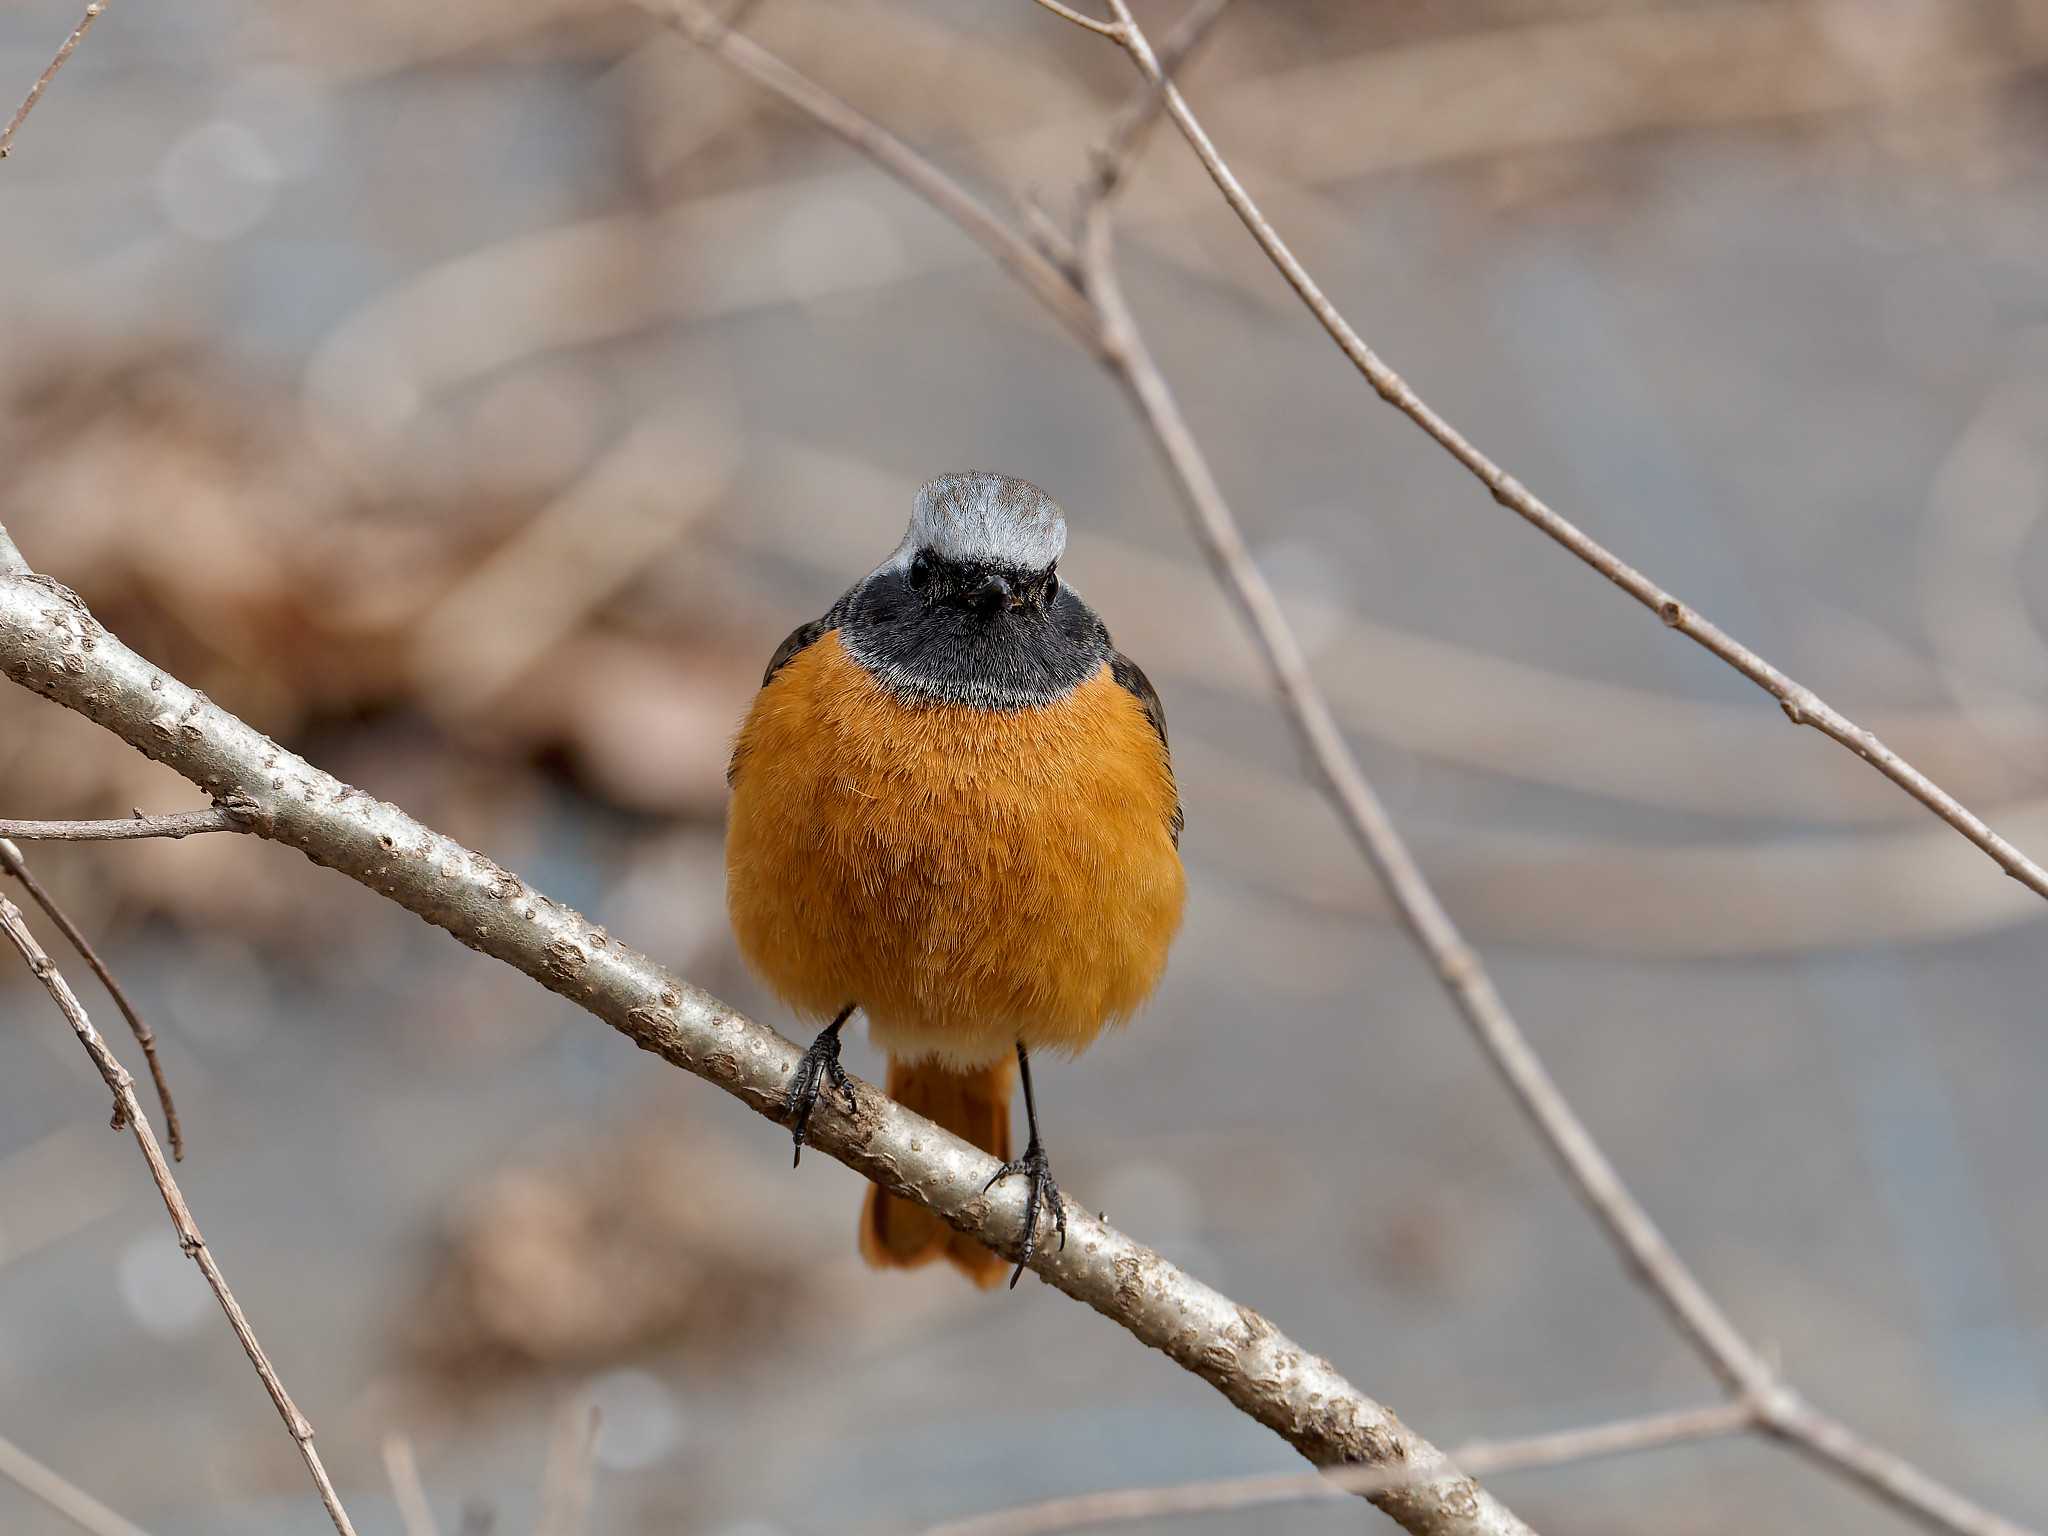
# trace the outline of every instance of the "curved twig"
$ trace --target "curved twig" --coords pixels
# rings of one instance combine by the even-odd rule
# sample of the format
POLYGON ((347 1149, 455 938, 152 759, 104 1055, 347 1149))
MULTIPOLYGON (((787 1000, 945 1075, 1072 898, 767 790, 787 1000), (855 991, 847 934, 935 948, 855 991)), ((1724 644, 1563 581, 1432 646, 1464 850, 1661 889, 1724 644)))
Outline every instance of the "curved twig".
MULTIPOLYGON (((132 1131, 176 1230, 181 1248, 199 1267, 300 1452, 338 1536, 355 1536, 354 1529, 313 1443, 314 1429, 291 1399, 200 1232, 134 1092, 133 1079, 97 1031, 71 988, 28 928, 18 907, 0 896, 0 926, 59 1008, 115 1097, 115 1125, 132 1131)), ((8 578, 0 584, 14 590, 26 584, 8 578)))
POLYGON ((181 1161, 185 1152, 182 1128, 157 1048, 155 1033, 78 927, 29 870, 18 849, 5 837, 0 835, 0 865, 13 875, 95 974, 126 1021, 144 1057, 165 1118, 173 1159, 181 1161))

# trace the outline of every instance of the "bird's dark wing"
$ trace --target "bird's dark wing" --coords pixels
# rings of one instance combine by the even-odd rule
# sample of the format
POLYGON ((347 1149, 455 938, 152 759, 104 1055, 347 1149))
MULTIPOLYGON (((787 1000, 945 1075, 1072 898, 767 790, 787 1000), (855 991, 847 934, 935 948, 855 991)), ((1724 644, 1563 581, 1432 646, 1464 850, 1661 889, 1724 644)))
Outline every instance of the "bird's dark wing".
MULTIPOLYGON (((1166 757, 1168 773, 1171 778, 1171 756, 1163 704, 1156 690, 1138 665, 1120 652, 1113 652, 1111 658, 1112 676, 1117 683, 1137 699, 1148 721, 1159 736, 1163 753, 1166 757)), ((1178 848, 1185 821, 1184 812, 1176 793, 1176 801, 1169 820, 1169 827, 1174 846, 1178 848)))
POLYGON ((833 612, 799 626, 775 650, 763 675, 762 686, 766 686, 783 666, 838 624, 833 612))
MULTIPOLYGON (((789 634, 774 652, 763 674, 762 684, 764 688, 788 662, 837 626, 837 606, 824 617, 803 624, 789 634)), ((726 771, 726 779, 729 787, 735 784, 741 766, 742 748, 737 741, 726 771)))

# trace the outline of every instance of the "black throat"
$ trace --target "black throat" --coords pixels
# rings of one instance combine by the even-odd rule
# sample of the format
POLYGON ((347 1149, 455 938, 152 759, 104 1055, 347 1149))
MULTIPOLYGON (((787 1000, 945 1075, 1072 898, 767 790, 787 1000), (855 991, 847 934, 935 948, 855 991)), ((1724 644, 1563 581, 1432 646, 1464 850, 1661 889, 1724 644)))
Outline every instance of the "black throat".
POLYGON ((915 570, 885 568, 848 592, 830 615, 846 651, 901 698, 1011 711, 1054 702, 1094 675, 1114 654, 1107 632, 1088 604, 1049 574, 937 561, 922 556, 915 570))

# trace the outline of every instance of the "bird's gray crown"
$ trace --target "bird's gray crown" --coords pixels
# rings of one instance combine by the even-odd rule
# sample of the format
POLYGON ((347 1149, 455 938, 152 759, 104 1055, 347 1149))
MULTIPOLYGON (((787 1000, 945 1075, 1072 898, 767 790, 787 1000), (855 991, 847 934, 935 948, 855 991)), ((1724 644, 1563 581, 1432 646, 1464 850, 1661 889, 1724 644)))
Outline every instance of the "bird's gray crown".
POLYGON ((1067 539, 1063 510, 1042 490, 1023 480, 989 472, 973 471, 940 476, 919 489, 903 547, 905 554, 923 550, 951 562, 1001 566, 1036 572, 1050 569, 1061 556, 1067 539))

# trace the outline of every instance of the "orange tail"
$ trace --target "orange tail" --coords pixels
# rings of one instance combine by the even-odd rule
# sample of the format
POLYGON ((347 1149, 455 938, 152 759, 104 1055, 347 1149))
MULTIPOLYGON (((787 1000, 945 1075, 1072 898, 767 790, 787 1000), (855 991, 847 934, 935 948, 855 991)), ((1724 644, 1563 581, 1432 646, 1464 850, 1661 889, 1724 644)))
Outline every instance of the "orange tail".
MULTIPOLYGON (((1014 1069, 1008 1057, 991 1067, 957 1071, 935 1062, 906 1063, 891 1055, 888 1062, 887 1089, 889 1096, 1005 1162, 1010 1158, 1010 1104, 1014 1069)), ((916 1267, 943 1257, 984 1289, 1002 1284, 1010 1264, 984 1245, 954 1230, 927 1209, 870 1185, 862 1214, 860 1244, 863 1256, 873 1267, 916 1267)))

